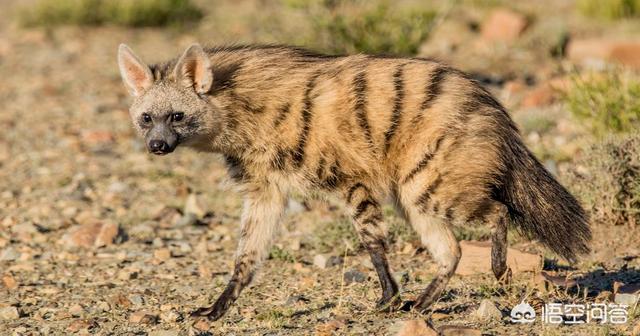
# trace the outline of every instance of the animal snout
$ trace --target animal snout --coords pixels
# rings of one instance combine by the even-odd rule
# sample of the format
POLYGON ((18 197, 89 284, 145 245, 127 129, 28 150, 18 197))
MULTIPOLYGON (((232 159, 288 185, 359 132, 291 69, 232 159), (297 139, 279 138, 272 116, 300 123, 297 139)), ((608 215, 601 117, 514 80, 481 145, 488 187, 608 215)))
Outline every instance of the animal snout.
POLYGON ((151 153, 160 155, 169 153, 173 150, 169 144, 166 141, 162 140, 150 140, 148 144, 148 148, 151 153))

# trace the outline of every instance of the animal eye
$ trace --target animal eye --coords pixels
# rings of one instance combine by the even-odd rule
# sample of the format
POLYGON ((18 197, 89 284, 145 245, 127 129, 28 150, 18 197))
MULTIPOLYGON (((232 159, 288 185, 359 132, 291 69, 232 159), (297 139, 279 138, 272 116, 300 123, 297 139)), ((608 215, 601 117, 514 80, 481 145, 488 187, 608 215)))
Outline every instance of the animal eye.
POLYGON ((184 113, 182 112, 176 112, 171 114, 171 121, 175 122, 179 122, 179 121, 183 120, 184 116, 184 113))
POLYGON ((145 123, 150 123, 152 120, 151 116, 149 114, 145 113, 142 116, 142 121, 145 123))

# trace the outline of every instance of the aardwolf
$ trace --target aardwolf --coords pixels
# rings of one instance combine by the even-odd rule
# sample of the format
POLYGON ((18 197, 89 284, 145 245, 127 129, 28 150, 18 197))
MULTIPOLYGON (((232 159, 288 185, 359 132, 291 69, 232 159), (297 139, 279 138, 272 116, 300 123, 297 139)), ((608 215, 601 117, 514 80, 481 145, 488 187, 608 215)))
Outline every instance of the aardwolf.
POLYGON ((399 58, 364 55, 328 56, 293 47, 249 45, 206 48, 194 43, 180 58, 147 67, 126 45, 119 46, 118 61, 124 84, 133 97, 130 113, 135 128, 145 139, 149 152, 160 155, 171 153, 178 145, 191 147, 201 151, 221 153, 225 157, 229 172, 244 197, 240 238, 233 274, 226 288, 212 306, 199 309, 193 314, 215 320, 220 318, 250 282, 270 246, 290 193, 328 192, 341 196, 351 213, 354 226, 376 269, 382 290, 379 309, 388 311, 402 307, 398 286, 391 275, 385 254, 386 244, 381 203, 389 197, 420 236, 422 242, 439 266, 436 276, 410 307, 424 312, 438 299, 456 268, 461 254, 451 226, 482 222, 492 227, 492 269, 496 277, 504 280, 509 274, 506 262, 507 229, 510 224, 526 236, 537 239, 570 262, 588 251, 591 234, 586 215, 576 199, 554 179, 525 146, 514 123, 501 104, 478 83, 462 72, 433 61, 417 58, 399 58))

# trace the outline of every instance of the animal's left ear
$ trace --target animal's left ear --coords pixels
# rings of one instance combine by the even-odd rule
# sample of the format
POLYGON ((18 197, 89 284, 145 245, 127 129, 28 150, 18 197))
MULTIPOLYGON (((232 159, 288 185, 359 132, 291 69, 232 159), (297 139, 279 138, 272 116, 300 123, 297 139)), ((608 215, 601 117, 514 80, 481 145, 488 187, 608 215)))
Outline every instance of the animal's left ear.
POLYGON ((199 44, 193 44, 186 50, 177 63, 174 71, 174 75, 178 83, 183 85, 186 87, 192 87, 197 93, 202 94, 209 91, 213 82, 213 75, 209 58, 203 49, 199 44))

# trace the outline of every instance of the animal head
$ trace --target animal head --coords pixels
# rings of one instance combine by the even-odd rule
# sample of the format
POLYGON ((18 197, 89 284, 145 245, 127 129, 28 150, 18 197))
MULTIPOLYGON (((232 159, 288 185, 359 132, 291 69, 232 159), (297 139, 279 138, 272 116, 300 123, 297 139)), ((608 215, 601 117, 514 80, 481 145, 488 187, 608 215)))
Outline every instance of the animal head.
POLYGON ((125 86, 134 99, 129 111, 135 128, 145 140, 148 149, 152 154, 162 155, 170 153, 179 145, 184 145, 199 148, 210 144, 210 137, 218 126, 215 121, 215 104, 211 104, 208 94, 214 80, 209 57, 198 43, 190 46, 176 62, 169 62, 164 74, 156 67, 149 67, 125 45, 121 44, 118 51, 118 65, 125 86))

